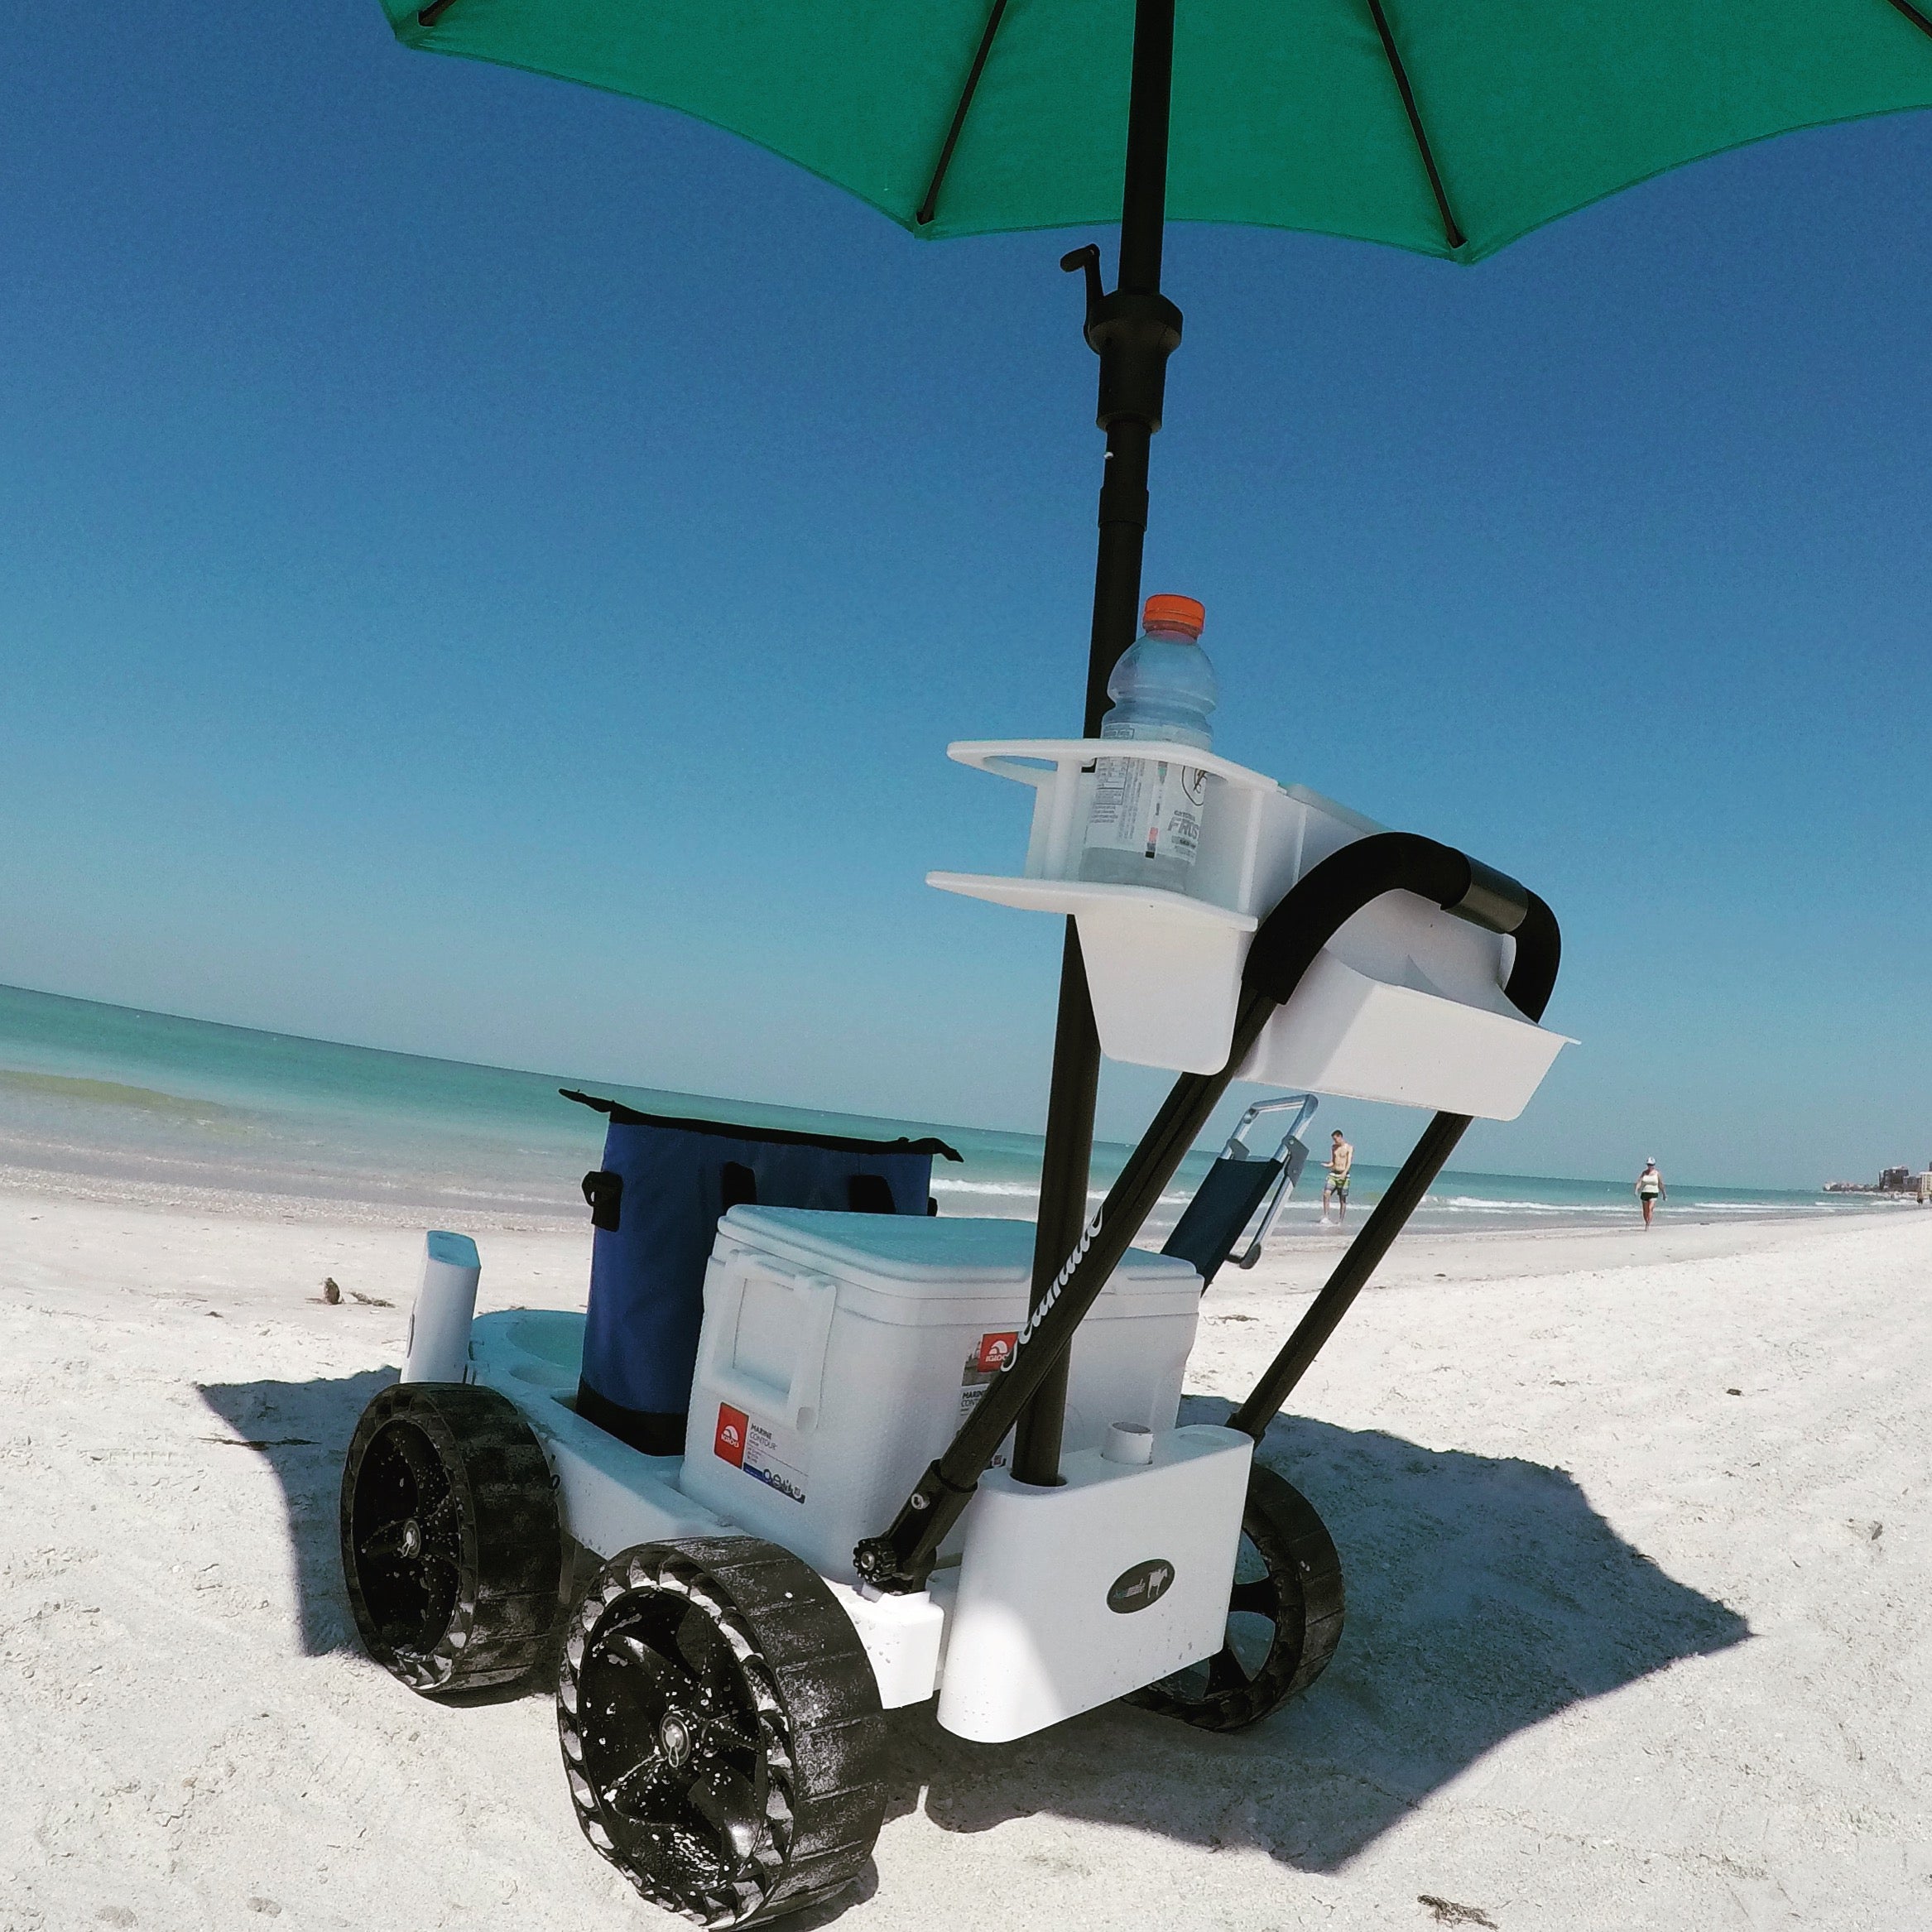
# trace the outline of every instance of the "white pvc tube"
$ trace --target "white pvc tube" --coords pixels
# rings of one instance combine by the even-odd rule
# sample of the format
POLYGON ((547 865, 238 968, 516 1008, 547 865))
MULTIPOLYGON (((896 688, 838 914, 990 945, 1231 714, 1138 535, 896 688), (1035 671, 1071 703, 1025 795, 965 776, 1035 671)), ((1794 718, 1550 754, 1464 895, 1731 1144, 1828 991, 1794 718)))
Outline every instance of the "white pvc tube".
POLYGON ((462 1234, 435 1230, 426 1234, 425 1269, 411 1316, 402 1382, 461 1382, 467 1379, 471 1328, 481 1264, 473 1240, 462 1234))

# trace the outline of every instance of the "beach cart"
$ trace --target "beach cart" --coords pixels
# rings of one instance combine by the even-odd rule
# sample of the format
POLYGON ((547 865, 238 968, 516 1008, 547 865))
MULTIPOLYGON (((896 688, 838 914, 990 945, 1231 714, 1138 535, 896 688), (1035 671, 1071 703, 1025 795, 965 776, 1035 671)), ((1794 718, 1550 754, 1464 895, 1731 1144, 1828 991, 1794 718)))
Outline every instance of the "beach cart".
POLYGON ((935 885, 1079 920, 1111 1050, 1180 1073, 1165 1103, 1040 1298, 1032 1294, 1033 1223, 929 1213, 933 1141, 863 1141, 648 1117, 580 1094, 612 1117, 603 1167, 584 1179, 598 1233, 589 1310, 473 1314, 480 1257, 465 1237, 431 1233, 401 1381, 376 1396, 355 1430, 341 1488, 342 1564, 368 1652, 414 1689, 433 1695, 515 1681, 554 1659, 563 1769, 585 1837, 651 1900, 710 1926, 737 1925, 830 1899, 863 1867, 889 1799, 885 1712, 935 1699, 940 1725, 978 1742, 1011 1742, 1122 1696, 1194 1726, 1233 1732, 1262 1719, 1320 1675, 1341 1636, 1344 1598, 1338 1554, 1311 1503, 1255 1455, 1268 1426, 1473 1117, 1518 1113, 1564 1042, 1537 1025, 1558 968, 1558 927, 1537 896, 1460 853, 1230 767, 1214 775, 1204 819, 1201 887, 1220 898, 1080 882, 1054 830, 1092 784, 1092 744, 1035 741, 955 752, 1034 786, 1028 868, 1010 878, 935 873, 935 885), (1240 1247, 1248 1260, 1305 1161, 1310 1094, 1250 1108, 1160 1253, 1132 1244, 1217 1103, 1237 1077, 1431 1107, 1432 1122, 1266 1372, 1223 1426, 1178 1420, 1203 1286, 1240 1247), (1057 1382, 1055 1482, 1036 1483, 1017 1467, 1017 1427, 1050 1379, 1057 1382), (1163 952, 1192 968, 1135 981, 1132 961, 1163 952), (1293 1118, 1271 1152, 1259 1123, 1290 1108, 1293 1118))

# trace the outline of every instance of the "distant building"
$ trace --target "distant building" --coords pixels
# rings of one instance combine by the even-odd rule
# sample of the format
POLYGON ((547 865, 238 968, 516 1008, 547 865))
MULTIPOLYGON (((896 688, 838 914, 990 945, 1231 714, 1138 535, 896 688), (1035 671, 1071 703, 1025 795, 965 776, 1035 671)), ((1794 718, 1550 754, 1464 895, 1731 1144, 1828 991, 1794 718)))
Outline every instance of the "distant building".
POLYGON ((1882 1170, 1876 1184, 1836 1180, 1825 1183, 1823 1192, 1842 1194, 1891 1194, 1907 1196, 1923 1204, 1932 1204, 1932 1163, 1925 1171, 1915 1173, 1908 1166, 1894 1166, 1882 1170))

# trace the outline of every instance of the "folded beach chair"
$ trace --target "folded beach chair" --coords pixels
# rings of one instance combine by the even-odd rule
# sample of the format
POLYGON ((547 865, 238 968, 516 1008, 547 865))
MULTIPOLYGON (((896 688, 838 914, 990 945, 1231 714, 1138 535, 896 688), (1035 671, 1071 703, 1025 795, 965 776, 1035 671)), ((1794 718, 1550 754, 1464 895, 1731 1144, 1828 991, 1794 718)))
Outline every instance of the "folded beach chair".
POLYGON ((1164 1246, 1163 1253, 1189 1261, 1200 1273, 1204 1288, 1232 1257, 1238 1267, 1250 1269, 1260 1260, 1263 1242, 1298 1182, 1310 1152, 1300 1133, 1319 1104, 1312 1095, 1290 1095, 1252 1105, 1244 1114, 1164 1246), (1246 1138, 1260 1121, 1295 1108, 1294 1117, 1273 1156, 1256 1153, 1246 1138), (1236 1258, 1233 1252, 1258 1213, 1260 1218, 1244 1251, 1236 1258))

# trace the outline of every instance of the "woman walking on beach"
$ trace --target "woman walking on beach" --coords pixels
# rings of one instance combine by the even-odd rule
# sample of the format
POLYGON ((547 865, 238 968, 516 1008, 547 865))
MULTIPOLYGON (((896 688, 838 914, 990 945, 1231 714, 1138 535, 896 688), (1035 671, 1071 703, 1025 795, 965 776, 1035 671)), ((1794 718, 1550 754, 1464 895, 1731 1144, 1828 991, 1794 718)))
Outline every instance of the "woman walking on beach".
POLYGON ((1658 1200, 1665 1197, 1666 1192, 1659 1170, 1654 1161, 1646 1157, 1646 1163, 1635 1185, 1635 1191, 1641 1202, 1644 1227, 1647 1230, 1651 1228, 1655 1208, 1658 1200))

